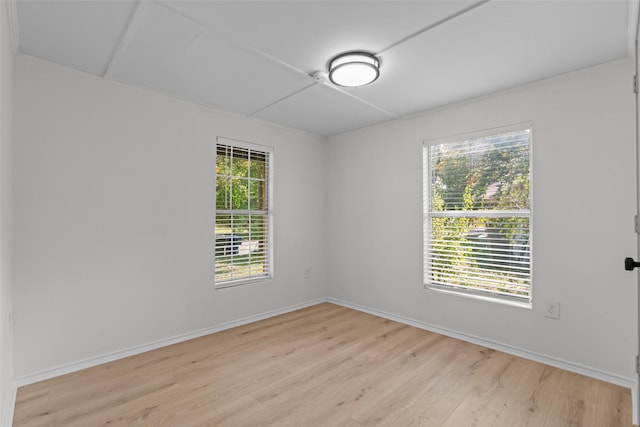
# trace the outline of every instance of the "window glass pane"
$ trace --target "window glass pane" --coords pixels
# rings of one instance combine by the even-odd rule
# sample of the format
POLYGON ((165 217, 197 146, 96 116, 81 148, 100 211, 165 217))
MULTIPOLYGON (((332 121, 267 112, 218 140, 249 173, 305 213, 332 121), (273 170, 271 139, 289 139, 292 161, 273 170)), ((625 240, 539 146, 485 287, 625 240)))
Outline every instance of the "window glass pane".
POLYGON ((233 147, 233 156, 232 161, 231 172, 234 177, 249 177, 249 162, 248 158, 249 154, 249 150, 237 148, 233 147))
MULTIPOLYGON (((270 152, 238 147, 218 143, 216 150, 216 209, 215 232, 215 281, 217 286, 228 286, 242 283, 249 279, 269 277, 271 263, 270 248, 271 248, 269 227, 271 215, 269 211, 269 187, 268 173, 270 165, 270 152)), ((242 147, 252 144, 242 143, 242 147)))
POLYGON ((431 278, 432 283, 490 291, 507 292, 527 297, 530 282, 530 261, 529 218, 477 218, 461 217, 457 218, 437 217, 431 219, 431 237, 432 245, 428 260, 431 264, 431 278))
POLYGON ((248 184, 250 185, 249 190, 250 202, 250 209, 255 210, 264 210, 267 208, 266 203, 265 193, 266 183, 263 181, 257 181, 253 180, 248 184))
POLYGON ((267 176, 266 169, 267 166, 266 159, 263 153, 258 153, 254 151, 251 153, 250 166, 250 172, 249 177, 255 178, 266 179, 267 176))
POLYGON ((225 176, 216 176, 216 209, 228 209, 230 201, 230 179, 225 176))
POLYGON ((443 144, 431 147, 431 162, 432 210, 480 210, 493 209, 508 210, 529 208, 529 130, 521 131, 447 144, 443 144))
POLYGON ((531 128, 437 145, 425 145, 425 169, 424 174, 425 196, 425 282, 428 286, 526 301, 530 301, 531 290, 530 183, 530 150, 531 128))
POLYGON ((248 276, 260 276, 267 272, 267 257, 265 251, 267 247, 267 216, 261 214, 239 215, 225 215, 217 214, 216 219, 216 280, 220 280, 248 276))
POLYGON ((240 209, 244 210, 248 209, 249 203, 249 187, 248 189, 249 182, 247 179, 241 178, 232 178, 231 181, 231 209, 240 209))
POLYGON ((225 146, 221 147, 219 145, 217 149, 216 162, 216 175, 230 175, 230 167, 231 161, 230 156, 231 152, 230 147, 225 146))

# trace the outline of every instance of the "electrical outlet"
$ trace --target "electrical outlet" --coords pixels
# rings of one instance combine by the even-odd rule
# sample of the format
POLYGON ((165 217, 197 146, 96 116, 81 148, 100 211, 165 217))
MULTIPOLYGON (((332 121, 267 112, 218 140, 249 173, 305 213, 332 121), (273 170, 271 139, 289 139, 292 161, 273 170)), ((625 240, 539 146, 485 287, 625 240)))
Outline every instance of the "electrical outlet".
POLYGON ((546 301, 544 307, 544 316, 549 318, 558 319, 560 318, 560 302, 558 301, 546 301))
POLYGON ((311 267, 306 267, 304 271, 304 275, 305 279, 310 279, 312 275, 312 271, 311 267))

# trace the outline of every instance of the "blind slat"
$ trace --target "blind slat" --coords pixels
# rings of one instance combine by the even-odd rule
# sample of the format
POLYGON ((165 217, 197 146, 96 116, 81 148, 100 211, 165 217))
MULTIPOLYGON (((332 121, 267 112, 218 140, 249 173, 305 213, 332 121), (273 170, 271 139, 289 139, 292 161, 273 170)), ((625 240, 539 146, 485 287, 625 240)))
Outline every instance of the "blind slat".
POLYGON ((468 138, 444 144, 425 144, 423 151, 425 167, 424 172, 424 264, 425 284, 452 288, 463 291, 486 292, 500 297, 529 298, 531 293, 531 247, 530 224, 532 215, 530 180, 531 128, 476 138, 468 138))
POLYGON ((260 150, 223 144, 216 144, 216 206, 215 229, 215 285, 230 285, 253 279, 270 276, 271 263, 270 224, 271 223, 269 178, 270 174, 270 153, 260 150))

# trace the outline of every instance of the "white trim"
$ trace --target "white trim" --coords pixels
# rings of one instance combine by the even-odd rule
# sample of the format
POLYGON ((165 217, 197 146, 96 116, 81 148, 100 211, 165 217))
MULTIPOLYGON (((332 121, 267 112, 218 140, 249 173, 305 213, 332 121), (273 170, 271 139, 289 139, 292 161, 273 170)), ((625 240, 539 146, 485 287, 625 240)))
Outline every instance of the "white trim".
MULTIPOLYGON (((638 56, 637 45, 639 34, 640 4, 639 0, 629 0, 629 7, 628 36, 628 57, 633 60, 634 71, 637 79, 638 67, 638 56)), ((638 375, 636 375, 636 383, 634 388, 632 388, 632 404, 633 408, 632 413, 634 425, 640 425, 640 409, 638 406, 638 375)), ((635 93, 635 131, 636 157, 637 159, 638 149, 638 95, 635 93)), ((639 180, 640 175, 640 165, 636 159, 636 184, 639 180)), ((638 194, 636 196, 636 203, 639 204, 640 202, 638 194)), ((637 212, 640 212, 640 205, 637 206, 637 212)), ((637 302, 636 304, 636 312, 639 308, 637 302)))
POLYGON ((400 119, 400 116, 388 111, 383 108, 360 97, 351 92, 336 85, 325 82, 326 83, 321 84, 322 87, 333 90, 342 94, 365 105, 382 113, 394 120, 400 119))
POLYGON ((431 24, 413 33, 408 35, 393 43, 383 48, 376 53, 377 56, 408 41, 442 25, 467 13, 489 2, 491 0, 480 0, 473 3, 431 24))
POLYGON ((486 302, 501 304, 532 310, 533 306, 531 301, 520 301, 510 298, 498 297, 494 294, 489 293, 485 294, 480 292, 476 293, 468 292, 461 292, 458 290, 452 290, 440 285, 432 285, 424 284, 423 286, 425 290, 430 291, 437 292, 474 299, 486 302))
POLYGON ((273 280, 271 276, 258 276, 260 277, 243 278, 222 282, 214 285, 214 290, 223 290, 233 288, 238 286, 264 283, 265 282, 271 283, 273 280))
POLYGON ((15 379, 15 385, 19 387, 56 377, 120 359, 182 342, 265 319, 325 302, 326 298, 319 298, 296 304, 231 321, 225 322, 218 325, 171 337, 113 352, 72 362, 24 376, 15 379))
POLYGON ((19 31, 17 11, 17 5, 16 0, 6 0, 7 6, 8 19, 10 36, 13 54, 17 54, 19 51, 19 31))
MULTIPOLYGON (((521 122, 490 128, 457 134, 431 138, 423 141, 423 147, 428 147, 436 145, 445 144, 483 138, 496 135, 523 131, 528 130, 533 134, 533 121, 530 120, 521 122)), ((533 140, 532 135, 530 140, 533 140)))
POLYGON ((208 24, 196 17, 190 16, 181 11, 176 9, 169 2, 163 2, 161 3, 157 3, 157 5, 173 13, 210 32, 214 31, 213 35, 217 38, 222 38, 226 41, 235 44, 260 56, 274 63, 287 68, 294 72, 311 77, 307 72, 272 55, 251 45, 238 40, 234 33, 228 31, 224 31, 219 27, 212 29, 208 24))
POLYGON ((635 54, 635 41, 637 37, 638 27, 638 23, 640 4, 640 0, 629 0, 629 10, 628 14, 629 18, 628 25, 628 58, 634 58, 635 54))
POLYGON ((16 383, 12 380, 10 388, 10 393, 5 402, 2 402, 2 416, 0 420, 0 426, 5 427, 12 427, 13 422, 15 405, 17 392, 17 387, 16 383))
POLYGON ((423 163, 422 167, 423 186, 422 190, 423 202, 422 206, 423 224, 423 283, 425 289, 430 290, 445 291, 455 295, 462 295, 477 296, 485 300, 504 301, 532 309, 533 268, 533 219, 533 120, 454 135, 439 137, 423 141, 422 155, 423 163), (432 241, 431 218, 448 218, 450 217, 499 218, 519 217, 528 219, 529 267, 528 277, 529 281, 527 300, 506 292, 475 287, 468 288, 454 285, 450 286, 446 283, 432 281, 433 258, 432 253, 433 246, 432 241), (492 210, 458 211, 447 210, 441 211, 434 211, 432 205, 432 187, 433 173, 431 148, 445 144, 462 144, 492 137, 528 132, 529 178, 529 210, 492 210))
POLYGON ((321 84, 317 82, 313 82, 308 85, 296 90, 293 92, 283 96, 279 98, 274 101, 269 103, 246 115, 247 118, 252 117, 265 110, 268 108, 273 106, 294 96, 306 90, 321 84))
POLYGON ((638 426, 640 421, 638 403, 637 405, 638 399, 638 382, 634 381, 633 387, 631 387, 632 410, 632 423, 634 426, 638 426))
MULTIPOLYGON (((214 289, 221 289, 274 280, 274 241, 273 208, 274 204, 273 200, 274 176, 274 157, 275 149, 274 147, 236 139, 220 136, 216 136, 216 146, 219 144, 234 148, 238 148, 265 153, 268 160, 266 165, 267 171, 266 189, 267 197, 267 210, 249 210, 227 209, 215 209, 214 224, 217 224, 217 215, 233 215, 237 214, 242 215, 265 215, 267 223, 267 249, 262 253, 266 253, 268 266, 266 275, 225 279, 217 282, 214 273, 214 289)), ((217 164, 217 158, 218 154, 216 149, 214 164, 217 164)), ((214 265, 218 257, 214 256, 214 265)))
POLYGON ((638 425, 637 409, 635 401, 638 391, 638 385, 636 380, 562 359, 507 344, 502 343, 449 329, 440 327, 424 322, 379 310, 366 307, 339 299, 328 297, 327 302, 343 306, 404 324, 486 347, 565 370, 631 389, 632 397, 632 404, 633 424, 638 425))
POLYGON ((270 154, 274 154, 275 149, 271 146, 259 144, 252 142, 241 140, 223 136, 216 136, 216 144, 222 144, 230 146, 237 147, 250 150, 266 152, 270 154))
POLYGON ((139 26, 141 20, 148 9, 145 5, 145 1, 139 1, 134 12, 129 21, 126 28, 124 30, 113 54, 102 75, 103 78, 107 79, 111 78, 115 69, 120 63, 125 51, 128 47, 139 26))

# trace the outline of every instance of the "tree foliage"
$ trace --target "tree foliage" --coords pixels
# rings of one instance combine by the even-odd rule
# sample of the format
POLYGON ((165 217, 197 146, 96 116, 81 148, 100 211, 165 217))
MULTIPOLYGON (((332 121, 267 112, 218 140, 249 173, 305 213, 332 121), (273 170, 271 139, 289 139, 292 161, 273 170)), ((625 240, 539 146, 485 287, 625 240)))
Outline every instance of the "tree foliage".
MULTIPOLYGON (((230 214, 233 210, 252 211, 265 210, 267 199, 267 162, 264 156, 254 158, 249 155, 242 157, 218 155, 216 159, 216 210, 221 211, 226 211, 230 214)), ((257 234, 265 225, 252 220, 251 215, 234 215, 233 227, 223 232, 246 234, 252 231, 257 234)), ((216 229, 228 228, 227 223, 216 223, 216 229)))
POLYGON ((260 274, 265 271, 267 260, 265 252, 268 231, 267 198, 268 159, 266 153, 257 152, 218 145, 216 160, 216 221, 215 225, 216 247, 216 278, 221 279, 260 274), (239 249, 241 244, 243 249, 239 249))
MULTIPOLYGON (((430 147, 431 167, 430 173, 431 210, 435 212, 460 211, 528 211, 530 206, 529 144, 505 144, 503 138, 496 138, 430 147)), ((466 215, 461 212, 454 215, 431 215, 431 260, 433 280, 440 283, 466 286, 483 287, 482 283, 491 283, 508 275, 515 290, 501 289, 509 293, 518 293, 528 282, 527 274, 529 254, 529 236, 528 218, 505 215, 500 219, 490 215, 472 214, 466 215)), ((495 286, 488 284, 487 289, 495 286)))
POLYGON ((443 199, 444 203, 441 210, 506 209, 529 209, 529 151, 521 147, 499 148, 491 148, 479 154, 469 155, 460 154, 461 150, 449 149, 445 146, 434 147, 437 160, 433 167, 433 195, 437 194, 443 199), (468 190, 474 206, 469 207, 465 200, 465 195, 468 190))

